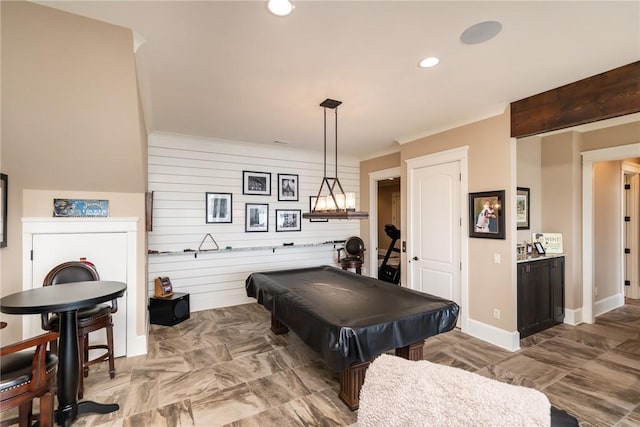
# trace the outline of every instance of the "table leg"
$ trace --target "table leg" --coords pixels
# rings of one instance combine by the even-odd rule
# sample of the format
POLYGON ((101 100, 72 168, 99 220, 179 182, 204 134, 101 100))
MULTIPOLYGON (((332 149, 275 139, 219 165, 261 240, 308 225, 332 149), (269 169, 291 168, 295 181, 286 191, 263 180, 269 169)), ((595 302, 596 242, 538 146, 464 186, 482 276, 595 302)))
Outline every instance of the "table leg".
POLYGON ((271 330, 274 334, 278 335, 287 333, 289 330, 287 326, 281 322, 272 314, 271 315, 271 330))
POLYGON ((396 356, 404 358, 410 360, 423 360, 423 353, 424 339, 422 341, 415 343, 409 345, 401 348, 396 348, 395 352, 396 356))
POLYGON ((81 372, 77 326, 77 311, 72 311, 59 313, 60 319, 60 334, 58 350, 57 395, 59 404, 55 415, 56 423, 64 427, 69 426, 81 413, 96 413, 105 414, 119 410, 119 404, 102 404, 89 401, 77 402, 77 396, 81 372))
POLYGON ((80 367, 77 331, 77 311, 72 311, 59 313, 59 336, 58 357, 57 384, 58 408, 55 415, 57 423, 63 426, 68 426, 77 416, 77 397, 80 367))
POLYGON ((351 411, 358 409, 359 405, 359 400, 360 390, 364 382, 366 371, 370 364, 369 360, 364 362, 357 362, 352 364, 343 370, 341 374, 340 388, 339 397, 347 406, 351 411))

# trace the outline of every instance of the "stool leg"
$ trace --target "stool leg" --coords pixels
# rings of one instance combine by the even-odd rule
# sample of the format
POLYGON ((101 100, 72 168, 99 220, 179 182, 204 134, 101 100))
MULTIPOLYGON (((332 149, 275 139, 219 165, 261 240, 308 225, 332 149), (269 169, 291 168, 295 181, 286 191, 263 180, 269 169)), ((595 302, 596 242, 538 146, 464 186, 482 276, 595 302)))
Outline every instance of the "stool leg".
POLYGON ((112 380, 115 376, 114 352, 113 349, 114 348, 113 341, 113 325, 110 320, 109 325, 106 329, 107 339, 108 352, 109 370, 110 377, 112 380))
POLYGON ((53 411, 54 401, 53 394, 51 390, 50 390, 42 396, 41 396, 40 400, 40 404, 39 427, 49 427, 53 426, 53 411))
POLYGON ((26 427, 31 425, 32 413, 32 400, 28 400, 28 401, 23 403, 19 405, 19 412, 18 421, 20 427, 26 427))

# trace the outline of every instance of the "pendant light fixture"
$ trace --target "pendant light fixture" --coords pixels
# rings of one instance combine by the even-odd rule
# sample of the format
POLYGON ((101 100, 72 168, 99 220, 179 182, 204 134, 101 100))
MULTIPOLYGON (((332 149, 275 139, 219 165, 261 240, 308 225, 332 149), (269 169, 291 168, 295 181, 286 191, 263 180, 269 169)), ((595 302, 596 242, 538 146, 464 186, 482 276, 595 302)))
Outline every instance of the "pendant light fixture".
POLYGON ((355 193, 351 192, 345 192, 338 178, 337 154, 338 150, 337 125, 337 107, 343 102, 331 99, 326 99, 320 105, 324 110, 324 173, 321 185, 316 197, 316 201, 310 212, 303 214, 303 218, 312 219, 365 219, 369 217, 367 212, 356 211, 356 200, 355 193), (335 174, 332 178, 327 176, 327 109, 334 109, 335 117, 335 174))

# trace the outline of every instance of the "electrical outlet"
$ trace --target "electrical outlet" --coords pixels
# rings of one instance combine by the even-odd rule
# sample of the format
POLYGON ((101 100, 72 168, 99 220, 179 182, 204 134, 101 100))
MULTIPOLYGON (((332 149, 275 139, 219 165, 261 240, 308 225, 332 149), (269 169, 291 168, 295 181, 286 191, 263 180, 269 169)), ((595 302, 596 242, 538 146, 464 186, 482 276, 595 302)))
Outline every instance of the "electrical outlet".
POLYGON ((496 319, 500 319, 500 314, 501 314, 499 309, 494 308, 493 311, 493 317, 496 319))
POLYGON ((494 263, 499 264, 501 263, 501 257, 499 253, 495 253, 494 256, 494 263))

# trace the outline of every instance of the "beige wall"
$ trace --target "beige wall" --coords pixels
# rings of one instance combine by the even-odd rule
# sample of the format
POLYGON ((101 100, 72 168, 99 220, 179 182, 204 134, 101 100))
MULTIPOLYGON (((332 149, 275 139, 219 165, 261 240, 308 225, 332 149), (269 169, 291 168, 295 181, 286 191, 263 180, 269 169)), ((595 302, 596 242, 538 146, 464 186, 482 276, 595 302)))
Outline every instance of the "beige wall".
MULTIPOLYGON (((402 239, 407 240, 406 188, 407 170, 405 160, 463 146, 469 146, 468 157, 468 191, 473 192, 497 190, 506 190, 506 201, 512 198, 511 189, 515 184, 511 169, 512 157, 510 131, 510 113, 508 109, 501 115, 467 125, 431 136, 401 146, 402 172, 402 239)), ((517 329, 516 316, 516 287, 513 281, 515 266, 508 262, 515 250, 515 237, 511 230, 512 225, 511 214, 507 208, 506 240, 469 238, 468 247, 469 262, 468 271, 469 306, 468 313, 469 318, 512 333, 517 329), (500 265, 493 262, 493 254, 500 254, 503 261, 500 265), (493 308, 501 310, 501 319, 493 318, 493 308)), ((408 267, 405 258, 402 268, 406 272, 408 267)))
MULTIPOLYGON (((130 216, 144 218, 144 193, 146 185, 146 138, 140 117, 131 30, 126 29, 27 2, 2 2, 2 169, 10 176, 8 247, 2 250, 1 293, 5 295, 22 289, 21 217, 26 216, 51 216, 52 197, 90 197, 97 194, 108 194, 112 216, 130 216), (24 190, 39 190, 26 194, 24 190)), ((139 280, 133 286, 145 287, 144 225, 140 235, 139 280)), ((144 332, 146 311, 144 300, 140 302, 136 322, 138 334, 144 332)), ((4 315, 11 324, 9 334, 14 338, 20 336, 19 323, 4 315)), ((138 295, 147 295, 142 290, 138 295)))
POLYGON ((576 309, 582 306, 582 205, 580 151, 581 134, 573 131, 542 138, 542 209, 541 229, 536 231, 563 233, 563 250, 565 254, 565 306, 570 309, 576 309))
POLYGON ((530 216, 530 230, 517 230, 517 236, 516 243, 521 244, 525 241, 532 241, 532 233, 541 231, 542 193, 541 158, 541 138, 536 136, 535 137, 523 138, 518 140, 516 145, 517 155, 517 187, 525 187, 530 189, 530 197, 529 210, 530 216))
POLYGON ((593 219, 594 229, 594 269, 593 282, 596 301, 615 295, 620 293, 622 280, 621 273, 622 258, 621 249, 623 245, 621 233, 623 213, 621 209, 622 191, 622 174, 620 161, 594 162, 594 187, 594 215, 593 219))

